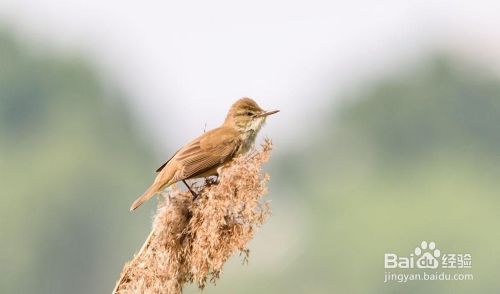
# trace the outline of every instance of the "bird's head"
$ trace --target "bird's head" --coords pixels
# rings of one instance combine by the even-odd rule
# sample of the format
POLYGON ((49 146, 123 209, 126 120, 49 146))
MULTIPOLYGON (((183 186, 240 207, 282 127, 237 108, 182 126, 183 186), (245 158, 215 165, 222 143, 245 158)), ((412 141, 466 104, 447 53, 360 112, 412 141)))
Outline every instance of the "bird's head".
POLYGON ((280 110, 269 111, 265 111, 253 100, 249 98, 241 98, 234 103, 231 107, 228 113, 224 122, 224 125, 229 126, 233 128, 243 134, 249 132, 257 133, 265 122, 267 116, 276 113, 280 110))

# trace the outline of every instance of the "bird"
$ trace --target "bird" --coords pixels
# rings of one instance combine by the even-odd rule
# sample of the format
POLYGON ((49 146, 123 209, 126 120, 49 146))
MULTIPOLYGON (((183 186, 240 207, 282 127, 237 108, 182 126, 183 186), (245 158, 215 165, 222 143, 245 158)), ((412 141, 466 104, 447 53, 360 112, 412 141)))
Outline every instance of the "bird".
POLYGON ((245 97, 238 100, 232 104, 222 125, 214 129, 205 132, 179 149, 174 155, 156 170, 158 174, 148 189, 131 204, 130 211, 134 210, 158 193, 177 182, 182 181, 192 193, 195 200, 197 196, 187 184, 185 180, 199 178, 214 176, 219 176, 222 168, 234 158, 249 151, 253 145, 259 131, 264 124, 268 116, 279 112, 279 110, 267 111, 263 110, 253 99, 245 97))

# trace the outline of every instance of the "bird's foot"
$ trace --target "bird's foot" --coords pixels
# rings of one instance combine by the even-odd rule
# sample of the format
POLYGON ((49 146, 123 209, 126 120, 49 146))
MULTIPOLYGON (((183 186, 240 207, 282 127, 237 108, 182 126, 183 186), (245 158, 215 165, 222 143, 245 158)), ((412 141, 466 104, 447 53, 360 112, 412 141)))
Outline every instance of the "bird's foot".
POLYGON ((209 177, 205 178, 205 184, 208 186, 216 184, 219 184, 219 177, 217 176, 213 176, 215 177, 209 177))

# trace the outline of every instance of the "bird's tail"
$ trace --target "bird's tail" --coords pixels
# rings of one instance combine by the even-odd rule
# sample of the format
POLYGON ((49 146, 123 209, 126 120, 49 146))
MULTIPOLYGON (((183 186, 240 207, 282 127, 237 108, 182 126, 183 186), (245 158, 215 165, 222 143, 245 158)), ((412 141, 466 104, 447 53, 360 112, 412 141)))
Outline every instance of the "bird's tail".
POLYGON ((139 207, 141 205, 146 201, 150 199, 152 196, 158 192, 158 188, 157 186, 153 184, 152 186, 147 189, 144 193, 133 202, 130 208, 130 211, 132 211, 139 207))

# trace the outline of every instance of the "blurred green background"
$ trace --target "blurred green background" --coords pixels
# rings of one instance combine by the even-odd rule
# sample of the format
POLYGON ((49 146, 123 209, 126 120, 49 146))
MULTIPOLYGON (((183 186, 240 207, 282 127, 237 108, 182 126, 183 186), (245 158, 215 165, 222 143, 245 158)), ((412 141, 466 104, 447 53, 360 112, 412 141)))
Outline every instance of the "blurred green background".
MULTIPOLYGON (((320 125, 292 137, 299 143, 297 148, 281 148, 279 141, 266 170, 272 175, 268 199, 272 200, 273 215, 252 242, 250 264, 242 266, 239 255, 232 258, 216 286, 209 285, 203 293, 496 293, 500 290, 500 233, 500 197, 500 83, 494 73, 441 51, 419 56, 413 66, 401 68, 369 83, 361 81, 343 94, 332 93, 331 103, 320 125), (384 284, 383 256, 390 251, 407 256, 422 240, 435 241, 442 252, 472 253, 474 281, 454 282, 417 282, 384 284)), ((132 107, 123 99, 127 94, 102 78, 86 57, 30 48, 5 31, 0 36, 0 183, 2 187, 0 201, 0 293, 110 293, 124 263, 139 249, 149 230, 155 200, 131 215, 127 206, 149 183, 159 162, 148 133, 132 119, 132 107)), ((191 285, 185 293, 200 293, 191 285)))

